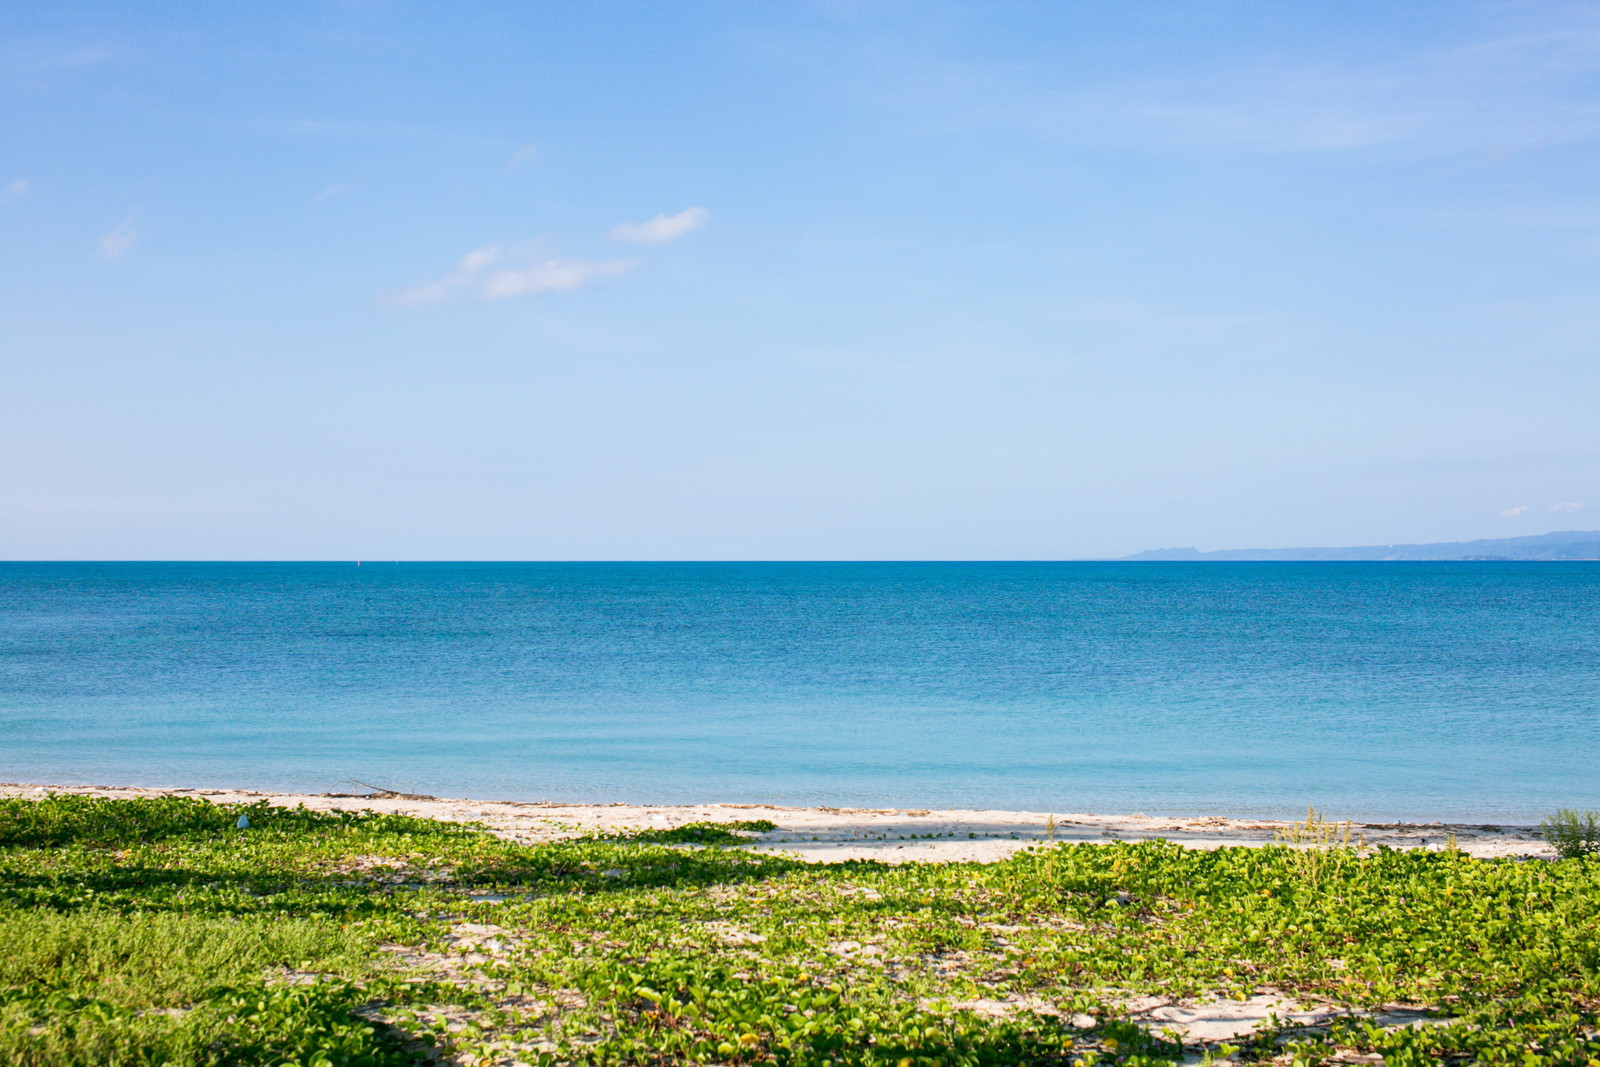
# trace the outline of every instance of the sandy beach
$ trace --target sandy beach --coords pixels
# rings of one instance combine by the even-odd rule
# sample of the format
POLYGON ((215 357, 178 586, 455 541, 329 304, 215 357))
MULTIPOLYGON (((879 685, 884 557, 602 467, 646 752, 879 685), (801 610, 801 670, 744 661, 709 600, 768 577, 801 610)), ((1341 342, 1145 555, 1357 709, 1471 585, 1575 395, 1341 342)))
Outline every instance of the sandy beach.
MULTIPOLYGON (((528 844, 602 831, 673 827, 699 821, 771 820, 778 827, 747 846, 754 850, 785 853, 818 863, 857 859, 889 862, 998 861, 1022 849, 1049 843, 1136 841, 1163 838, 1191 848, 1264 845, 1290 823, 1286 820, 947 809, 874 809, 713 803, 701 805, 586 804, 455 799, 383 792, 302 794, 226 789, 55 785, 35 783, 0 783, 0 796, 41 796, 53 792, 121 798, 168 795, 197 797, 218 804, 267 804, 321 810, 371 810, 481 825, 498 836, 528 844)), ((1478 858, 1555 855, 1530 825, 1354 822, 1351 837, 1373 847, 1441 849, 1454 837, 1457 847, 1478 858)))

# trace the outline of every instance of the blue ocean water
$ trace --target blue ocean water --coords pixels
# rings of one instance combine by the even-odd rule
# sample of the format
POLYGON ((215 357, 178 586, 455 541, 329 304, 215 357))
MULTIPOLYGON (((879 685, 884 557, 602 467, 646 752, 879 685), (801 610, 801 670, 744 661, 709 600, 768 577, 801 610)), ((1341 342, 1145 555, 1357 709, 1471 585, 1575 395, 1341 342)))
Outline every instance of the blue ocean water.
POLYGON ((351 779, 445 796, 652 802, 727 801, 1163 813, 1294 814, 1311 802, 1336 816, 1527 821, 1560 806, 1600 807, 1600 563, 868 563, 368 564, 0 564, 0 779, 65 783, 244 786, 323 792, 351 779))

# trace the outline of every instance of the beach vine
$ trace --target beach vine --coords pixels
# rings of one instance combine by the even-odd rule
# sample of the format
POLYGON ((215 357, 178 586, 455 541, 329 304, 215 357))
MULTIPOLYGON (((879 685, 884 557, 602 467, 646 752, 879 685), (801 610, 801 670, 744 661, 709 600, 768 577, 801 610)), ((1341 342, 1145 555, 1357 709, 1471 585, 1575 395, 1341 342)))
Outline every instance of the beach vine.
POLYGON ((1320 817, 1305 821, 1306 839, 1260 848, 1185 849, 1167 842, 1040 845, 999 863, 808 863, 743 847, 772 824, 711 824, 520 845, 467 826, 394 815, 249 806, 249 829, 237 828, 240 808, 175 797, 123 800, 54 796, 0 801, 0 1063, 29 1065, 126 1064, 750 1064, 920 1067, 1020 1063, 1132 1067, 1206 1057, 1240 1063, 1591 1064, 1600 1059, 1600 870, 1586 860, 1476 860, 1454 851, 1364 850, 1320 817), (1186 1027, 1181 1013, 1249 1009, 1265 1022, 1225 1038, 1186 1027))

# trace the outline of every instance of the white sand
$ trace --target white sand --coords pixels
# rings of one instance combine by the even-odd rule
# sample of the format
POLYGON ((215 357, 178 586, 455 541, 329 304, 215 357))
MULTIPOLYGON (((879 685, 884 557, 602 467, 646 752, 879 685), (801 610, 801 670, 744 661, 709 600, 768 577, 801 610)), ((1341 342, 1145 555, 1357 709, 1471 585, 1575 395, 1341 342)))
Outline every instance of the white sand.
MULTIPOLYGON (((0 796, 41 796, 50 791, 110 797, 195 796, 221 805, 266 801, 271 805, 326 810, 370 810, 402 813, 447 821, 480 823, 500 837, 527 843, 552 840, 600 830, 652 828, 665 829, 696 821, 770 820, 778 827, 749 846, 754 850, 786 853, 814 863, 866 858, 884 861, 996 861, 1021 849, 1049 842, 1099 842, 1164 838, 1188 847, 1255 846, 1270 842, 1287 821, 1207 817, 1163 817, 951 809, 874 809, 724 804, 686 805, 581 804, 493 801, 377 795, 294 794, 240 790, 47 785, 0 783, 0 796), (1052 839, 1046 825, 1053 816, 1055 827, 1052 839)), ((1444 848, 1453 833, 1459 848, 1476 857, 1553 856, 1552 851, 1531 826, 1491 826, 1471 824, 1355 824, 1351 833, 1370 846, 1385 845, 1396 848, 1444 848)))

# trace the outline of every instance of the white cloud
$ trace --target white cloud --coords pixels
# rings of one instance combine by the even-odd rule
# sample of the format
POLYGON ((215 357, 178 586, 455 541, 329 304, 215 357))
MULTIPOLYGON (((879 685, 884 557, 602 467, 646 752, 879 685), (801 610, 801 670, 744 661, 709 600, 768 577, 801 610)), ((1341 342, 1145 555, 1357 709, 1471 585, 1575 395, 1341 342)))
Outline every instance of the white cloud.
POLYGON ((527 245, 513 246, 491 245, 470 252, 450 271, 438 279, 418 285, 394 297, 391 302, 405 307, 437 303, 459 294, 485 301, 495 301, 545 292, 570 292, 597 281, 633 270, 639 261, 631 259, 592 261, 540 256, 536 247, 527 245))
POLYGON ((519 147, 509 158, 506 168, 507 173, 514 171, 525 165, 534 162, 539 156, 539 149, 532 144, 519 147))
POLYGON ((1547 510, 1552 513, 1573 513, 1579 511, 1582 507, 1581 503, 1574 501, 1569 501, 1565 502, 1559 502, 1551 504, 1547 510))
POLYGON ((1526 505, 1519 505, 1501 511, 1501 515, 1506 518, 1514 518, 1519 517, 1527 513, 1530 508, 1526 505))
POLYGON ((480 278, 484 270, 493 264, 501 254, 501 247, 497 245, 477 249, 467 254, 454 269, 438 279, 414 287, 398 295, 392 302, 403 305, 415 305, 437 303, 459 290, 470 286, 480 278))
POLYGON ((637 266, 637 260, 588 261, 565 259, 551 259, 530 266, 497 270, 488 275, 482 286, 482 297, 486 300, 496 300, 548 291, 572 291, 601 279, 628 272, 637 266))
POLYGON ((109 262, 115 262, 125 257, 135 246, 138 236, 135 230, 133 218, 124 221, 101 239, 97 248, 101 258, 109 262))
POLYGON ((662 214, 642 223, 623 223, 610 230, 607 235, 610 239, 645 244, 657 244, 672 241, 706 224, 710 218, 710 213, 702 207, 691 207, 675 215, 669 216, 662 214))
POLYGON ((27 194, 31 188, 30 183, 25 179, 18 178, 6 184, 0 191, 0 201, 18 198, 27 194))

